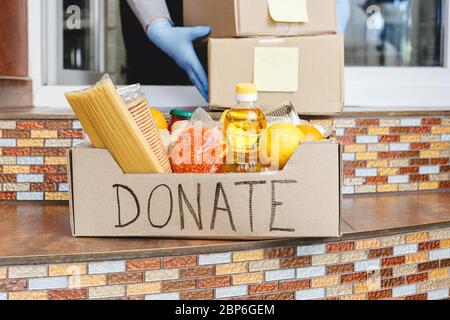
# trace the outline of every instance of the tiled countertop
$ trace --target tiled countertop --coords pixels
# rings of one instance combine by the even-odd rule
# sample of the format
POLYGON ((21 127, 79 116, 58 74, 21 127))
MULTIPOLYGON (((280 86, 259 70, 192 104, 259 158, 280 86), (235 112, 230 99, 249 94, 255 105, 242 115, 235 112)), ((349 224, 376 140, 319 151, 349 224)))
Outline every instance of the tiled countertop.
MULTIPOLYGON (((450 115, 450 110, 434 109, 418 109, 404 110, 380 109, 375 111, 357 108, 347 108, 346 111, 340 114, 324 116, 307 116, 304 118, 334 118, 338 117, 340 118, 363 117, 393 117, 416 116, 443 116, 450 115)), ((40 119, 67 119, 72 120, 77 119, 75 115, 70 109, 64 108, 0 108, 0 120, 40 119)))
MULTIPOLYGON (((171 255, 201 254, 228 251, 268 248, 287 245, 301 245, 336 241, 336 239, 312 239, 257 241, 252 242, 230 241, 139 239, 111 239, 73 238, 70 233, 68 204, 64 203, 51 204, 37 203, 3 202, 0 206, 0 265, 70 262, 87 260, 91 261, 171 255)), ((369 237, 450 227, 450 193, 419 193, 412 194, 345 197, 343 202, 342 227, 344 233, 343 242, 347 239, 363 239, 369 237)))

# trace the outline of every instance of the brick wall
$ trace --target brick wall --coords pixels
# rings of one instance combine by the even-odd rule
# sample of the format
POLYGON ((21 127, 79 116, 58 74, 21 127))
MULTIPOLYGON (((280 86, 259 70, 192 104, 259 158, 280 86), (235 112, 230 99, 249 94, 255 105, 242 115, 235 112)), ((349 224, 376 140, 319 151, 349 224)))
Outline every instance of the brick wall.
POLYGON ((409 233, 357 240, 345 240, 309 246, 285 247, 238 252, 228 252, 206 255, 171 256, 124 260, 54 264, 7 266, 0 267, 0 299, 20 300, 24 299, 51 300, 70 299, 143 299, 154 300, 169 299, 173 300, 226 299, 257 299, 284 300, 325 299, 344 300, 381 299, 436 300, 449 298, 450 278, 450 228, 442 228, 427 232, 409 233))
MULTIPOLYGON (((358 118, 338 118, 331 120, 312 120, 315 122, 333 126, 338 140, 344 144, 344 194, 436 190, 450 190, 450 115, 437 117, 400 117, 358 118)), ((0 200, 67 200, 66 149, 81 143, 83 138, 80 122, 73 120, 0 120, 0 200)))
POLYGON ((344 152, 343 156, 344 164, 344 194, 351 194, 385 192, 437 190, 448 190, 450 186, 450 117, 408 117, 398 118, 392 117, 382 118, 353 118, 330 120, 322 120, 312 121, 333 126, 338 140, 344 144, 344 152))
POLYGON ((79 122, 71 120, 23 120, 11 121, 0 121, 0 200, 68 200, 67 169, 67 162, 66 157, 67 149, 83 142, 83 134, 79 122))

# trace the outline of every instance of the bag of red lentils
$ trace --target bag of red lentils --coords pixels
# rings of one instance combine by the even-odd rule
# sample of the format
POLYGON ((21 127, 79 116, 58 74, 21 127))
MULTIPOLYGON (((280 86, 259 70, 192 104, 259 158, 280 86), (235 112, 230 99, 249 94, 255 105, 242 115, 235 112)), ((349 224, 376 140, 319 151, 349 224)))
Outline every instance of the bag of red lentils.
POLYGON ((204 109, 200 108, 194 112, 192 119, 184 124, 184 127, 178 128, 175 134, 175 139, 170 151, 170 159, 174 173, 195 173, 199 174, 204 173, 209 174, 220 173, 225 162, 226 146, 224 135, 217 122, 212 119, 204 109))

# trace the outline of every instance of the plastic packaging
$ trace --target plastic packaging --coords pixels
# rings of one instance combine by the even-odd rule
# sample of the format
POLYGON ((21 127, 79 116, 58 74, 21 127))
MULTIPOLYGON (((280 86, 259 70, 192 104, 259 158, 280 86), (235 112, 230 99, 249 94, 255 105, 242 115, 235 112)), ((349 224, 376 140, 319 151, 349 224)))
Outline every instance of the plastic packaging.
POLYGON ((332 129, 323 125, 312 124, 308 121, 301 119, 298 115, 293 106, 290 102, 285 102, 278 105, 264 108, 263 112, 265 113, 267 120, 268 126, 281 123, 289 123, 301 127, 307 126, 311 126, 315 128, 322 134, 325 139, 331 136, 332 132, 332 129))
POLYGON ((268 126, 279 123, 290 123, 294 125, 303 125, 308 123, 308 122, 300 119, 292 104, 290 102, 286 102, 275 106, 263 108, 265 109, 263 111, 266 116, 268 126))
MULTIPOLYGON (((125 174, 171 173, 170 163, 164 150, 161 152, 161 158, 158 154, 159 146, 153 144, 154 140, 147 140, 145 134, 132 116, 121 96, 118 94, 117 89, 111 79, 106 75, 92 87, 80 91, 64 93, 66 98, 78 117, 94 143, 94 148, 104 149, 108 149, 114 159, 125 174), (167 162, 168 166, 164 166, 167 162)), ((147 107, 146 111, 150 118, 152 118, 147 107)), ((148 129, 153 132, 153 127, 148 129)))
POLYGON ((209 116, 205 110, 199 108, 194 113, 191 120, 188 122, 179 123, 177 128, 174 128, 173 137, 175 140, 171 148, 170 155, 173 171, 176 173, 207 173, 212 174, 221 172, 224 163, 226 147, 222 131, 219 128, 217 123, 209 116))
POLYGON ((168 144, 163 141, 161 134, 157 127, 149 108, 147 99, 144 93, 142 92, 139 84, 128 86, 118 90, 119 94, 123 100, 125 102, 132 117, 135 121, 148 144, 165 170, 163 171, 167 173, 172 173, 167 151, 168 144))

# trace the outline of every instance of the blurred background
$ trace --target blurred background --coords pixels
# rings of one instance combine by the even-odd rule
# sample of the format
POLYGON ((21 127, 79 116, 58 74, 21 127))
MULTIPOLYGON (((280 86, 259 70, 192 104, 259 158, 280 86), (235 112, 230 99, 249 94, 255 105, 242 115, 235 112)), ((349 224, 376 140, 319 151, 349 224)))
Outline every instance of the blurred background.
MULTIPOLYGON (((2 2, 0 6, 0 62, 1 87, 10 87, 19 89, 0 91, 0 106, 13 104, 9 100, 15 100, 13 105, 61 108, 68 108, 63 93, 70 90, 76 90, 94 83, 107 71, 118 85, 140 82, 156 107, 165 108, 173 106, 207 106, 205 102, 175 63, 151 43, 125 0, 11 0, 2 2)), ((345 92, 346 108, 359 108, 363 110, 405 108, 447 108, 450 100, 449 35, 450 16, 448 0, 350 0, 351 17, 345 33, 345 92)), ((183 0, 166 0, 175 25, 183 25, 183 0)), ((206 43, 199 41, 195 46, 202 61, 206 61, 206 43)))
MULTIPOLYGON (((346 34, 346 66, 428 67, 441 66, 443 62, 442 56, 443 44, 443 0, 350 0, 352 15, 346 34)), ((107 70, 118 84, 126 84, 129 78, 136 80, 140 75, 127 75, 129 60, 127 60, 127 48, 147 42, 143 31, 130 33, 128 26, 136 22, 125 10, 119 0, 64 0, 53 4, 49 3, 48 12, 56 11, 55 15, 48 15, 46 19, 54 19, 63 32, 59 33, 50 29, 48 33, 48 42, 56 42, 52 47, 59 48, 57 54, 63 58, 62 68, 48 73, 47 83, 55 85, 83 85, 92 83, 102 73, 107 70), (72 12, 70 8, 75 5, 81 8, 82 29, 70 29, 67 22, 72 12), (76 71, 76 76, 70 71, 76 71)), ((182 25, 182 12, 181 1, 168 0, 176 24, 182 25), (178 7, 173 2, 181 3, 178 7)), ((173 83, 162 83, 146 82, 145 76, 141 75, 140 83, 152 85, 162 84, 181 85, 188 83, 173 76, 173 83)), ((142 58, 142 70, 148 73, 155 72, 155 64, 142 58)))

